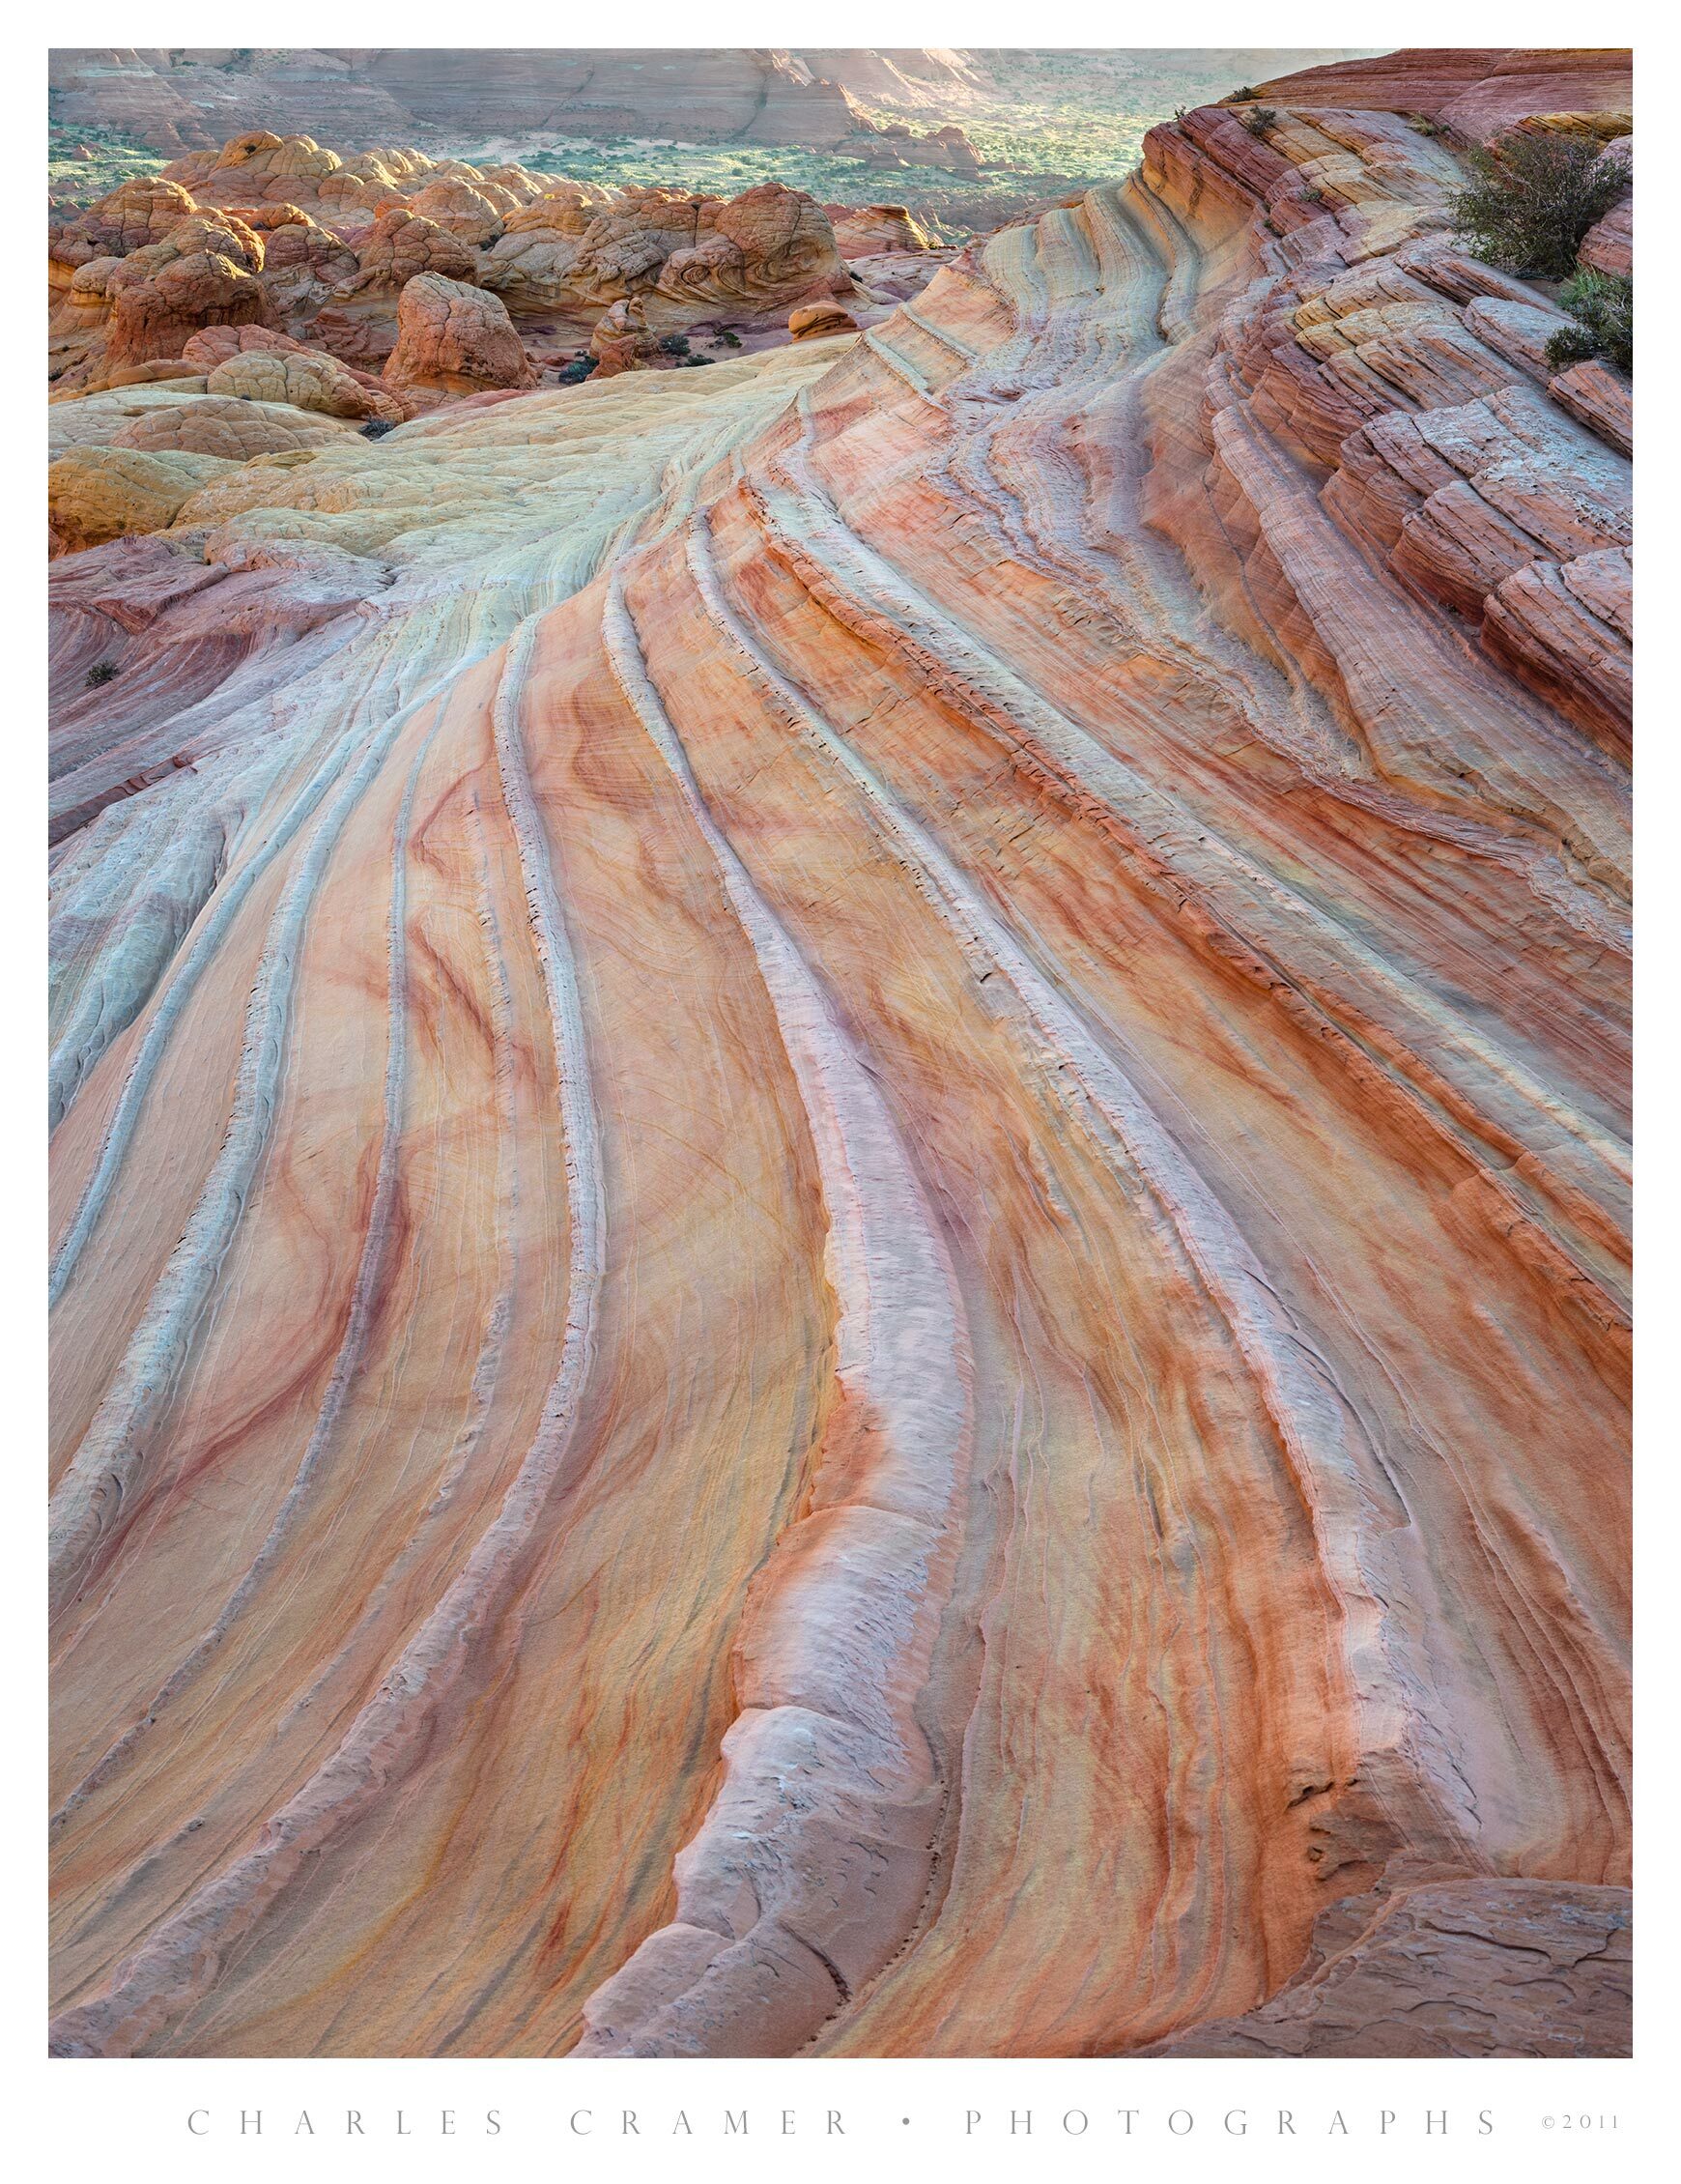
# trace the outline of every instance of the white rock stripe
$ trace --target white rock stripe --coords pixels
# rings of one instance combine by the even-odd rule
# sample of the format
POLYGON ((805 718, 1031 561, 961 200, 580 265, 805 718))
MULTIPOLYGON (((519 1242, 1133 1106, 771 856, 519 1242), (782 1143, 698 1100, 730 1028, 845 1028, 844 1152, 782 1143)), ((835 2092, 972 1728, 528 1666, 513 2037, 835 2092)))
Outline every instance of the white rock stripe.
POLYGON ((606 1243, 598 1125, 591 1094, 576 969, 519 727, 519 704, 537 636, 535 618, 521 625, 510 644, 493 708, 496 747, 503 795, 519 852, 536 950, 551 1016, 569 1200, 567 1308, 560 1355, 536 1433, 498 1512, 450 1585, 331 1756, 268 1822, 256 1846, 203 1884, 140 1945, 98 1996, 64 2012, 52 2025, 52 2052, 68 2055, 128 2055, 178 2022, 214 1987, 230 1953, 320 1854, 376 1803, 385 1788, 416 1758, 442 1704, 468 1665, 476 1633, 493 1623, 510 1596, 520 1564, 575 1444, 581 1403, 592 1369, 606 1243))
POLYGON ((1045 1086, 1108 1162, 1162 1244, 1225 1322, 1265 1403, 1312 1522, 1323 1563, 1343 1609, 1351 1697, 1359 1714, 1362 1770, 1398 1815, 1410 1814, 1410 1839, 1466 1842, 1477 1828, 1459 1776, 1424 1703, 1430 1684, 1390 1626, 1378 1581, 1362 1566, 1360 1541, 1380 1535, 1406 1504, 1377 1449, 1309 1336, 1276 1293, 1228 1211, 1072 1004, 1058 993, 935 840, 904 810, 852 748, 765 656, 722 593, 701 518, 691 529, 691 565, 707 610, 736 647, 782 714, 823 751, 859 789, 883 839, 982 975, 996 974, 1016 1004, 1028 1049, 1045 1086))
POLYGON ((301 1512, 324 1457, 331 1444, 363 1356, 386 1265, 401 1160, 408 1052, 407 859, 417 782, 447 712, 442 707, 420 740, 408 774, 392 836, 392 881, 387 929, 387 1051, 383 1092, 380 1150, 374 1190, 344 1330, 326 1391, 292 1483, 255 1556, 214 1619, 161 1685, 142 1716, 109 1747, 52 1817, 61 1821, 126 1763, 159 1717, 188 1687, 225 1639, 273 1567, 301 1512))
MULTIPOLYGON (((370 753, 385 751, 410 719, 446 691, 462 671, 459 662, 371 731, 358 715, 352 729, 329 745, 252 855, 216 887, 211 910, 194 932, 185 954, 176 963, 139 1041, 105 1129, 98 1158, 72 1218, 54 1255, 49 1276, 49 1304, 58 1302, 106 1205, 169 1041, 203 973, 214 960, 251 889, 292 841, 343 772, 348 757, 364 737, 363 765, 370 753)), ((74 1084, 67 1080, 57 1095, 67 1103, 74 1084)))
POLYGON ((741 1713, 725 1740, 726 1780, 700 1829, 678 1856, 678 1921, 655 1934, 585 2005, 586 2053, 757 2052, 753 2020, 774 2011, 780 2044, 812 2036, 827 2014, 899 1947, 932 1875, 929 1808, 941 1790, 911 1707, 925 1684, 955 1561, 957 1504, 970 1461, 972 1371, 964 1314, 946 1243, 882 1097, 838 1023, 820 985, 712 816, 681 741, 650 679, 616 570, 604 602, 603 635, 619 690, 670 770, 756 962, 810 1127, 827 1217, 825 1266, 836 1304, 836 1372, 841 1398, 816 1461, 813 1512, 784 1537, 760 1578, 739 1653, 741 1713), (784 1953, 791 1936, 828 1971, 791 2004, 786 1983, 761 1984, 755 1970, 784 1953), (897 1870, 882 1897, 899 1905, 898 1918, 860 1918, 871 1866, 884 1860, 897 1870), (837 1500, 836 1443, 847 1465, 837 1500))
MULTIPOLYGON (((159 1416, 182 1369, 253 1186, 280 1091, 293 989, 308 918, 327 865, 348 819, 416 707, 404 707, 372 735, 313 827, 271 921, 247 1007, 231 1113, 224 1139, 190 1216, 80 1444, 52 1497, 49 1527, 49 1604, 55 1613, 71 1596, 145 1461, 145 1437, 159 1416)), ((105 1151, 76 1224, 82 1234, 90 1231, 167 1035, 159 1010, 157 1048, 148 1040, 124 1090, 125 1120, 114 1117, 105 1151)))

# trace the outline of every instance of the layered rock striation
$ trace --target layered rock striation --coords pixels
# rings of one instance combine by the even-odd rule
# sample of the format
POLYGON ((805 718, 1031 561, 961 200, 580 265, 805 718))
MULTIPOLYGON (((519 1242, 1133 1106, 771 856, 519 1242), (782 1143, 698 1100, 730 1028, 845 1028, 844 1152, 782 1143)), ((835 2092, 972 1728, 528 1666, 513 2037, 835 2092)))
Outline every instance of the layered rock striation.
MULTIPOLYGON (((1551 298, 1468 255, 1444 211, 1457 158, 1407 115, 1627 106, 1609 58, 1409 59, 1270 85, 1263 116, 1205 107, 1153 132, 1139 172, 966 249, 878 324, 711 369, 461 397, 373 439, 320 412, 328 440, 218 467, 157 532, 58 563, 53 1176, 54 2037, 67 2055, 1614 2054, 1628 2052, 1628 388, 1608 365, 1547 366, 1551 298)), ((206 381, 90 396, 71 452, 176 427, 206 381)))

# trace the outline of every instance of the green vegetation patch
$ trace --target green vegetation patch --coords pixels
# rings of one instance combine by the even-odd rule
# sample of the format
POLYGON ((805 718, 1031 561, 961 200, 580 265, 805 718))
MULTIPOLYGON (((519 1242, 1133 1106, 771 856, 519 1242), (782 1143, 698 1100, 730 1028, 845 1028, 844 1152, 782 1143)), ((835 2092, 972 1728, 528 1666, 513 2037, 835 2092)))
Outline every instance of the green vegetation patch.
POLYGON ((1556 131, 1514 129, 1465 155, 1473 179, 1450 199, 1449 210, 1457 227, 1471 237, 1476 254, 1514 273, 1545 279, 1564 279, 1573 273, 1579 246, 1590 228, 1618 201, 1629 186, 1631 171, 1626 158, 1602 158, 1603 146, 1594 138, 1556 131))
POLYGON ((1547 362, 1557 368, 1600 356, 1632 377, 1634 360, 1633 278, 1582 268, 1565 284, 1558 299, 1577 324, 1553 333, 1546 348, 1547 362))
POLYGON ((48 120, 48 195, 56 199, 72 198, 79 204, 90 205, 134 177, 155 177, 168 161, 159 152, 108 130, 89 128, 69 128, 48 120))

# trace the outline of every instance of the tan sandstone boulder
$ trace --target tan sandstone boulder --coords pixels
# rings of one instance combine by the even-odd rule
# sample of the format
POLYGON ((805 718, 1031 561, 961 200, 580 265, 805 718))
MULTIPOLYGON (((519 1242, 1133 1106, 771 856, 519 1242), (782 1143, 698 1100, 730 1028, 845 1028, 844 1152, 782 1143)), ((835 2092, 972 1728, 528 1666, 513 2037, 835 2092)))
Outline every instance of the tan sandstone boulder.
POLYGON ((621 299, 611 305, 594 328, 588 347, 590 355, 596 359, 598 378, 611 378, 625 372, 645 369, 657 350, 657 338, 646 330, 644 310, 640 300, 621 299))
POLYGON ((391 423, 402 421, 404 411, 390 395, 370 388, 337 359, 318 352, 245 351, 215 366, 207 376, 208 394, 284 405, 334 417, 360 420, 372 417, 391 423))
POLYGON ((405 285, 399 302, 397 346, 385 363, 384 377, 390 388, 457 395, 496 388, 527 388, 538 382, 502 302, 484 290, 433 273, 424 273, 405 285))
POLYGON ((49 527, 55 552, 74 552, 125 535, 163 530, 193 492, 234 470, 236 464, 208 453, 77 445, 48 466, 49 527))
POLYGON ((104 283, 111 308, 103 363, 106 370, 158 357, 178 357, 189 335, 210 324, 277 326, 277 312, 260 277, 261 245, 247 230, 241 236, 229 228, 196 220, 183 223, 165 242, 134 252, 119 263, 104 283), (184 239, 198 243, 198 248, 182 249, 184 239))
POLYGON ((356 253, 357 270, 346 284, 346 293, 377 292, 397 293, 412 279, 430 273, 450 280, 470 279, 477 268, 473 250, 450 230, 398 203, 382 211, 356 253))
POLYGON ((106 445, 152 453, 170 452, 212 456, 242 464, 265 454, 330 445, 346 436, 347 426, 300 413, 299 408, 209 393, 205 397, 151 411, 123 427, 106 445))
POLYGON ((832 303, 817 303, 797 308, 789 314, 788 327, 791 340, 796 341, 823 338, 858 330, 858 321, 840 305, 832 303))

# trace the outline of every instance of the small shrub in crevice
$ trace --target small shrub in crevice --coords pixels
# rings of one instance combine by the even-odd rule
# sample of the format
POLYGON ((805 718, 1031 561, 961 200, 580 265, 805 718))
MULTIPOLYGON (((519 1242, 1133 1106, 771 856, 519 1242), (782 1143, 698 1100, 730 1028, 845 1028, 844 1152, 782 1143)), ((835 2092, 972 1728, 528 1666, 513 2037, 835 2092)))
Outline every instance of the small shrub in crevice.
POLYGON ((1633 324, 1632 278, 1585 269, 1579 271, 1563 287, 1558 301, 1577 323, 1553 334, 1546 347, 1547 363, 1558 369, 1601 355, 1621 371, 1633 377, 1633 324))
POLYGON ((370 440, 380 440, 395 428, 392 421, 385 418, 374 417, 366 420, 361 427, 361 435, 370 440))
POLYGON ((115 665, 109 662, 100 662, 89 670, 85 679, 87 687, 91 689, 101 687, 109 683, 117 677, 119 671, 115 665))
POLYGON ((574 358, 558 368, 556 375, 557 383, 562 386, 573 386, 581 384, 592 376, 596 368, 596 359, 586 354, 574 358))
POLYGON ((1235 103, 1255 101, 1259 96, 1258 91, 1253 87, 1245 86, 1238 89, 1230 95, 1230 102, 1235 103))
POLYGON ((1261 137, 1277 125, 1279 117, 1275 110, 1266 106, 1256 105, 1242 116, 1243 127, 1254 136, 1261 137))
POLYGON ((1407 117, 1409 125, 1414 131, 1428 138, 1441 137, 1448 132, 1443 126, 1429 116, 1421 113, 1413 113, 1407 117))
POLYGON ((659 349, 662 354, 675 358, 686 358, 690 353, 691 345, 688 336, 680 332, 672 332, 661 337, 658 344, 659 349))
POLYGON ((1457 228, 1470 237, 1475 255, 1515 273, 1547 279, 1565 279, 1574 269, 1577 250, 1587 231, 1617 202, 1629 186, 1631 169, 1626 158, 1604 158, 1598 140, 1556 132, 1512 130, 1467 154, 1473 180, 1450 198, 1448 210, 1457 228))

